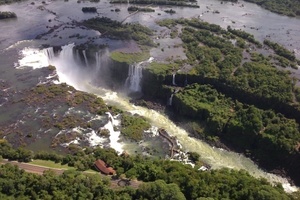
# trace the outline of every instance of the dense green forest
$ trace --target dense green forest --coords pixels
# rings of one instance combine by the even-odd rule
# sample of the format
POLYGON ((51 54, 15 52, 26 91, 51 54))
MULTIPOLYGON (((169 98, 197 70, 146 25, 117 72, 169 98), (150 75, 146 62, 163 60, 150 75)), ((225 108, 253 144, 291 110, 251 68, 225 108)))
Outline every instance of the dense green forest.
POLYGON ((264 8, 276 13, 290 16, 294 17, 296 16, 300 16, 300 2, 297 0, 244 0, 246 1, 258 4, 264 8))
POLYGON ((182 115, 206 122, 206 130, 197 132, 205 137, 217 136, 231 144, 236 148, 242 149, 256 158, 262 160, 262 162, 279 163, 285 157, 298 153, 297 145, 300 140, 300 131, 299 126, 294 120, 288 119, 280 114, 277 114, 270 110, 262 110, 255 107, 244 104, 226 97, 222 94, 218 93, 215 89, 208 85, 193 84, 188 86, 183 90, 175 94, 173 101, 174 107, 177 112, 182 115))
POLYGON ((228 27, 227 31, 216 25, 194 19, 189 20, 183 19, 176 20, 163 20, 158 23, 169 28, 173 28, 178 24, 184 25, 181 36, 187 57, 186 62, 193 66, 192 70, 185 72, 188 75, 198 76, 198 80, 192 80, 211 84, 220 89, 227 95, 260 107, 277 109, 271 105, 279 104, 294 105, 296 111, 300 102, 295 102, 294 96, 295 92, 294 82, 287 71, 279 70, 276 68, 283 67, 283 68, 296 66, 298 61, 293 54, 286 49, 277 44, 267 40, 264 43, 274 49, 276 56, 269 54, 269 56, 258 53, 263 44, 255 40, 253 36, 241 30, 234 30, 228 27), (255 101, 255 99, 262 102, 255 101))
POLYGON ((127 39, 125 40, 131 39, 136 40, 138 44, 142 45, 151 46, 155 46, 155 45, 149 36, 153 35, 153 31, 150 29, 137 23, 127 24, 123 24, 120 22, 109 19, 111 18, 103 17, 97 17, 99 18, 94 18, 83 21, 83 25, 87 27, 92 29, 97 30, 107 37, 121 39, 127 39))
POLYGON ((83 170, 93 168, 93 164, 96 159, 102 159, 115 169, 117 169, 118 175, 124 174, 130 178, 136 178, 144 182, 137 190, 129 187, 114 189, 109 188, 110 183, 109 179, 104 179, 99 175, 85 173, 81 173, 77 171, 67 171, 58 177, 50 171, 40 175, 31 174, 18 169, 14 166, 8 164, 0 166, 0 195, 1 199, 150 199, 148 200, 156 199, 160 200, 171 199, 234 199, 296 199, 298 194, 287 195, 279 183, 272 187, 265 179, 257 179, 251 176, 245 171, 240 171, 225 169, 206 171, 199 171, 197 167, 193 168, 189 165, 185 165, 181 163, 168 160, 156 159, 151 159, 147 157, 122 155, 119 157, 113 149, 90 148, 80 149, 73 149, 73 153, 64 156, 53 153, 42 152, 34 154, 27 150, 15 149, 3 139, 0 143, 0 155, 5 158, 24 160, 30 158, 49 160, 74 166, 79 170, 83 170), (27 155, 20 152, 27 151, 27 155))
POLYGON ((173 101, 170 107, 179 115, 195 121, 197 125, 191 123, 187 127, 196 137, 203 138, 215 144, 220 140, 232 148, 249 156, 267 169, 272 170, 276 169, 284 170, 298 183, 300 179, 299 174, 295 169, 299 167, 300 154, 299 149, 300 138, 299 127, 299 87, 295 86, 295 80, 290 77, 289 71, 280 69, 287 68, 293 68, 299 62, 290 51, 273 42, 267 41, 262 44, 251 35, 241 30, 233 30, 230 26, 226 30, 217 25, 211 24, 195 19, 180 19, 174 20, 166 19, 158 22, 159 25, 167 27, 172 30, 180 27, 181 31, 179 36, 182 40, 187 60, 172 60, 168 64, 152 62, 145 71, 143 78, 143 92, 149 98, 153 97, 167 99, 173 94, 173 101), (176 85, 171 81, 176 70, 176 85), (188 66, 187 70, 182 70, 180 66, 188 66), (261 53, 263 48, 269 52, 261 53))

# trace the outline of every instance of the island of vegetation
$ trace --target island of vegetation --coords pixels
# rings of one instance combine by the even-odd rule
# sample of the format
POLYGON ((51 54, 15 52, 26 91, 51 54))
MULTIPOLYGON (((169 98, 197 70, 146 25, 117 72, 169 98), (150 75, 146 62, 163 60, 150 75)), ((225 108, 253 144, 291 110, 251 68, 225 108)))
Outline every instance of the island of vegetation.
POLYGON ((131 6, 126 9, 130 12, 138 12, 136 11, 143 12, 155 12, 155 10, 147 7, 141 7, 131 6))
POLYGON ((128 40, 132 39, 136 41, 137 41, 138 44, 146 46, 155 46, 155 45, 149 36, 153 34, 153 31, 148 28, 141 25, 137 23, 127 24, 122 24, 121 22, 115 21, 111 19, 106 17, 100 17, 102 18, 97 17, 99 18, 94 18, 83 21, 83 25, 89 28, 94 29, 98 31, 104 36, 111 38, 114 38, 128 40))
POLYGON ((17 15, 13 12, 0 12, 0 20, 3 19, 13 18, 17 18, 17 15))
POLYGON ((198 8, 201 6, 197 5, 197 2, 193 0, 191 1, 185 0, 181 0, 175 1, 169 0, 165 1, 161 0, 126 0, 111 0, 110 3, 115 4, 125 3, 136 4, 154 5, 163 5, 174 6, 187 7, 198 8))
POLYGON ((284 1, 276 0, 246 0, 246 1, 258 4, 259 5, 266 9, 276 13, 285 15, 293 17, 300 16, 300 2, 296 0, 288 0, 284 1))
POLYGON ((177 12, 172 9, 168 9, 170 10, 165 10, 165 12, 171 14, 175 14, 177 12))
POLYGON ((95 7, 83 7, 82 9, 82 13, 83 12, 96 13, 97 12, 97 8, 95 7))

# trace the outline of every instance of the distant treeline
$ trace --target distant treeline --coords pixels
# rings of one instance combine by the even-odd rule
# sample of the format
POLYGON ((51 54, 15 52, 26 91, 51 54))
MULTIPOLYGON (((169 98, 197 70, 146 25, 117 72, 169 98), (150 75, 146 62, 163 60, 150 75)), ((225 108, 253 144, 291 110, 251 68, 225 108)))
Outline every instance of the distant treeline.
POLYGON ((296 16, 300 16, 300 1, 298 0, 284 0, 286 1, 278 0, 244 0, 246 1, 258 4, 259 5, 266 9, 276 13, 294 17, 296 16))
MULTIPOLYGON (((155 5, 163 5, 178 6, 187 7, 198 8, 201 7, 196 4, 193 4, 188 1, 183 1, 185 0, 179 1, 172 1, 154 0, 129 0, 129 3, 134 4, 138 4, 155 5)), ((110 3, 126 3, 127 5, 128 1, 126 0, 111 0, 110 3)), ((195 2, 197 1, 193 1, 191 2, 195 2)))

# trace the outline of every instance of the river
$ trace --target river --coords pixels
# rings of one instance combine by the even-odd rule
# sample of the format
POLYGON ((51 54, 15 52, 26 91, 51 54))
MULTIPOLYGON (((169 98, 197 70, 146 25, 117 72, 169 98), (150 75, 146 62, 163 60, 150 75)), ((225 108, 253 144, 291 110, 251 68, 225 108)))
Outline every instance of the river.
MULTIPOLYGON (((61 1, 46 1, 46 5, 39 1, 35 1, 34 5, 29 4, 32 2, 24 2, 10 5, 0 6, 0 11, 13 11, 17 13, 18 19, 0 21, 0 29, 1 33, 6 33, 0 35, 0 45, 1 49, 0 53, 1 71, 0 79, 4 80, 8 80, 13 88, 20 90, 34 86, 38 82, 32 69, 16 69, 12 66, 23 56, 17 54, 26 47, 36 48, 43 44, 47 44, 51 46, 61 46, 74 42, 77 44, 84 43, 88 40, 101 44, 105 43, 109 44, 109 51, 128 45, 127 42, 100 38, 100 33, 95 31, 87 30, 83 27, 74 25, 73 20, 80 21, 97 15, 102 16, 106 16, 118 20, 124 19, 128 16, 127 5, 111 5, 106 0, 96 4, 87 2, 77 3, 74 1, 65 2, 61 1), (96 6, 98 10, 98 14, 85 14, 80 11, 83 6, 96 6), (41 36, 39 40, 34 40, 35 36, 51 30, 50 26, 54 31, 41 36), (80 32, 81 38, 68 37, 71 35, 80 32), (110 11, 116 7, 120 8, 122 12, 117 13, 110 11), (20 77, 25 74, 25 78, 20 79, 20 77)), ((172 15, 162 12, 167 7, 154 6, 156 13, 139 13, 128 18, 124 22, 139 22, 152 28, 162 29, 155 24, 156 19, 187 17, 198 17, 208 22, 218 24, 225 28, 229 25, 235 28, 241 28, 254 34, 256 38, 262 41, 269 34, 271 39, 283 45, 291 50, 300 51, 300 20, 296 18, 292 18, 278 15, 265 10, 254 4, 247 3, 242 1, 238 4, 227 3, 222 5, 219 1, 204 0, 197 3, 201 6, 199 9, 175 7, 176 14, 172 15), (218 10, 221 14, 214 14, 212 10, 218 10), (161 16, 156 14, 161 12, 161 16)), ((177 126, 164 115, 158 112, 130 104, 126 95, 102 88, 96 87, 91 84, 91 79, 92 71, 79 65, 74 61, 71 66, 66 60, 58 58, 55 63, 60 82, 65 82, 77 89, 98 95, 104 99, 108 104, 116 105, 121 108, 132 113, 136 113, 149 119, 154 126, 164 128, 172 135, 176 136, 186 151, 194 151, 199 153, 202 159, 214 168, 227 167, 237 169, 245 169, 251 174, 257 177, 263 177, 272 182, 281 182, 286 191, 295 191, 297 187, 292 187, 286 179, 263 171, 254 163, 249 159, 240 154, 235 153, 212 147, 198 139, 189 137, 186 131, 177 126)), ((43 58, 35 59, 34 62, 28 61, 26 65, 31 66, 43 66, 49 61, 44 56, 43 58), (39 65, 40 62, 44 64, 39 65)))

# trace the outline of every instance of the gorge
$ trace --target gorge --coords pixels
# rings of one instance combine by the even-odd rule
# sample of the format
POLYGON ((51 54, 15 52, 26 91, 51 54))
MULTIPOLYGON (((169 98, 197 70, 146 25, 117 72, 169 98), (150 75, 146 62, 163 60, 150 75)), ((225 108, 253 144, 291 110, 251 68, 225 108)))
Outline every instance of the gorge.
MULTIPOLYGON (((242 169, 257 177, 262 177, 273 183, 280 182, 287 193, 297 191, 297 186, 291 186, 287 179, 261 169, 252 161, 241 154, 210 146, 196 137, 208 140, 222 140, 229 143, 234 149, 262 162, 267 159, 266 169, 274 157, 264 158, 272 154, 267 151, 278 147, 291 150, 282 154, 290 162, 294 158, 295 162, 283 167, 287 175, 298 185, 297 169, 299 158, 299 152, 295 151, 299 135, 297 102, 298 94, 294 88, 299 85, 299 70, 296 62, 287 60, 274 54, 272 49, 265 46, 261 48, 245 39, 230 32, 226 27, 241 28, 255 35, 255 40, 262 42, 268 35, 272 35, 271 39, 295 52, 295 57, 299 59, 299 18, 292 19, 265 11, 252 4, 245 3, 243 8, 238 4, 227 3, 223 6, 217 1, 197 2, 201 4, 200 9, 175 7, 176 14, 170 16, 162 12, 166 7, 154 6, 155 13, 146 14, 139 12, 126 18, 128 5, 84 2, 80 5, 75 2, 63 2, 47 1, 42 7, 38 7, 41 2, 31 5, 26 2, 4 6, 5 10, 15 9, 18 15, 18 21, 7 21, 0 29, 7 31, 7 35, 0 35, 0 55, 3 73, 0 77, 3 82, 0 105, 2 130, 9 132, 0 134, 1 138, 5 138, 13 144, 20 144, 21 138, 30 150, 50 150, 52 136, 56 136, 66 146, 90 144, 107 148, 113 148, 120 154, 124 149, 130 154, 148 154, 144 149, 153 148, 149 153, 161 158, 168 153, 164 144, 156 138, 158 128, 164 128, 171 136, 175 136, 181 145, 183 152, 198 152, 202 161, 212 166, 213 170, 224 167, 232 169, 242 169), (33 98, 32 92, 36 86, 42 91, 44 85, 50 84, 53 94, 60 94, 59 86, 66 87, 64 82, 77 90, 100 96, 108 106, 114 106, 139 118, 145 118, 151 125, 149 137, 138 144, 123 138, 118 115, 114 115, 114 108, 106 113, 96 114, 83 109, 71 108, 80 99, 70 101, 70 108, 53 101, 46 106, 47 98, 54 98, 50 95, 46 98, 33 98), (184 129, 170 120, 168 116, 162 113, 163 109, 157 111, 132 104, 130 98, 141 98, 146 101, 150 99, 158 102, 190 121, 189 128, 184 129), (37 117, 44 123, 74 114, 82 119, 68 128, 59 131, 55 128, 66 126, 63 121, 54 128, 42 128, 37 117), (246 149, 239 149, 245 142, 241 136, 239 145, 235 140, 225 138, 239 138, 240 134, 230 135, 239 131, 247 136, 253 134, 243 130, 244 111, 254 118, 248 125, 250 131, 255 130, 257 139, 250 137, 249 146, 245 145, 246 149), (119 25, 120 32, 100 27, 105 30, 100 32, 97 21, 99 15, 109 17, 118 21, 125 19, 124 24, 119 25), (95 5, 102 13, 73 14, 83 6, 95 5), (153 31, 153 34, 139 26, 131 26, 125 23, 138 22, 153 31), (275 81, 267 81, 258 74, 267 72, 275 81), (202 4, 220 11, 219 15, 208 11, 202 4), (39 103, 31 104, 25 97, 26 93, 39 103), (272 135, 275 131, 275 126, 283 133, 281 137, 272 135), (260 149, 265 144, 269 144, 262 154, 254 149, 260 149), (201 19, 221 25, 221 27, 203 23, 201 19), (194 126, 194 122, 200 122, 208 125, 201 127, 194 126), (240 17, 246 10, 254 15, 240 17), (24 9, 37 11, 27 16, 24 9), (29 19, 36 19, 23 25, 25 16, 29 19), (190 21, 185 21, 179 17, 195 17, 190 21), (107 129, 110 135, 104 139, 98 134, 106 134, 107 129), (283 71, 290 71, 290 73, 278 72, 270 64, 283 71), (111 12, 112 7, 120 8, 120 12, 111 12), (229 12, 227 7, 234 7, 237 12, 229 12), (97 19, 93 23, 85 24, 90 18, 97 19), (263 84, 270 85, 268 89, 257 87, 263 84), (266 22, 258 22, 259 17, 265 17, 266 22), (207 38, 211 37, 210 42, 203 39, 203 34, 207 38), (284 129, 284 123, 289 125, 289 130, 284 129), (288 67, 280 67, 284 61, 288 67), (189 100, 185 102, 186 94, 189 94, 189 100), (129 32, 130 38, 124 39, 129 32), (271 108, 276 111, 264 111, 271 108), (157 24, 158 17, 162 24, 157 24), (248 86, 247 91, 241 86, 248 86), (273 25, 274 20, 279 24, 273 25), (238 65, 232 64, 241 61, 238 65)), ((77 96, 76 90, 68 89, 66 93, 70 99, 77 96)), ((63 151, 58 142, 57 152, 63 151)))

